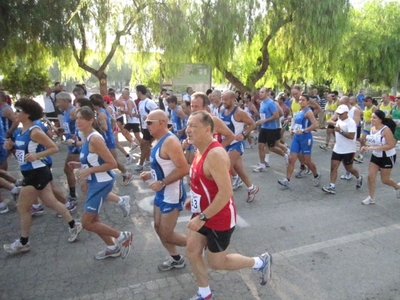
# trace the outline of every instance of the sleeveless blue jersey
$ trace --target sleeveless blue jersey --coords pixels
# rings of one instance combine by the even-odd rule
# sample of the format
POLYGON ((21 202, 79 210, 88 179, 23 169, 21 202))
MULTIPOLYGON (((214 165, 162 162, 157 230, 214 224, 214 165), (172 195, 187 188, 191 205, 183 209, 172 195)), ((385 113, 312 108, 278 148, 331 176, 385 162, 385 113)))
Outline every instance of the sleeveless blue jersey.
MULTIPOLYGON (((89 151, 89 146, 90 138, 95 135, 99 136, 103 139, 100 133, 94 131, 87 137, 85 142, 81 148, 80 156, 81 168, 84 169, 88 168, 103 165, 104 161, 101 157, 96 154, 89 151)), ((88 183, 96 183, 112 181, 114 178, 114 174, 111 170, 106 172, 92 173, 86 179, 88 183)))
POLYGON ((70 117, 71 110, 74 109, 74 106, 70 106, 63 116, 63 124, 64 134, 66 138, 66 139, 70 139, 75 132, 75 120, 72 120, 70 117))
MULTIPOLYGON (((165 139, 173 135, 172 133, 168 133, 160 139, 156 145, 152 148, 150 156, 151 168, 152 179, 155 181, 162 180, 172 172, 176 167, 173 162, 169 159, 165 159, 160 156, 160 150, 165 139)), ((162 199, 165 203, 176 204, 186 200, 186 190, 182 179, 168 185, 156 193, 156 199, 162 199)))
MULTIPOLYGON (((185 126, 185 121, 182 120, 177 113, 178 108, 180 108, 180 106, 178 106, 172 111, 171 115, 171 119, 173 126, 173 132, 176 136, 178 131, 183 129, 185 126)), ((185 133, 179 137, 178 136, 179 140, 183 140, 186 139, 186 135, 185 133)))
MULTIPOLYGON (((293 129, 296 133, 296 130, 303 130, 309 127, 311 124, 310 120, 306 117, 305 118, 305 113, 307 113, 310 109, 311 111, 310 107, 308 107, 298 112, 295 117, 295 123, 293 129)), ((310 137, 308 136, 313 134, 310 132, 305 132, 299 135, 299 136, 308 138, 310 137)))
POLYGON ((45 150, 44 146, 35 142, 31 140, 30 136, 31 132, 34 128, 41 128, 37 125, 34 125, 23 133, 19 129, 15 134, 15 148, 16 150, 15 155, 20 166, 20 171, 28 171, 39 168, 44 167, 48 164, 46 157, 44 157, 33 162, 29 162, 25 160, 25 155, 29 153, 37 153, 41 152, 45 150))
POLYGON ((10 105, 6 104, 4 104, 0 109, 1 120, 2 120, 1 124, 2 128, 2 132, 4 132, 4 138, 6 134, 6 133, 10 128, 13 122, 9 119, 7 117, 3 117, 2 115, 5 108, 10 108, 12 111, 12 107, 10 105))
POLYGON ((107 118, 107 129, 104 133, 103 131, 103 137, 106 143, 108 149, 114 149, 116 148, 116 144, 115 137, 114 138, 111 122, 111 116, 107 110, 103 108, 102 108, 98 111, 105 113, 107 118))
MULTIPOLYGON (((238 122, 234 119, 234 115, 236 111, 238 108, 238 106, 235 106, 231 113, 227 115, 225 115, 225 113, 226 109, 224 107, 223 109, 219 115, 220 118, 229 129, 233 132, 235 136, 243 132, 244 128, 244 123, 242 122, 238 122)), ((231 144, 238 142, 239 141, 234 140, 231 144)))

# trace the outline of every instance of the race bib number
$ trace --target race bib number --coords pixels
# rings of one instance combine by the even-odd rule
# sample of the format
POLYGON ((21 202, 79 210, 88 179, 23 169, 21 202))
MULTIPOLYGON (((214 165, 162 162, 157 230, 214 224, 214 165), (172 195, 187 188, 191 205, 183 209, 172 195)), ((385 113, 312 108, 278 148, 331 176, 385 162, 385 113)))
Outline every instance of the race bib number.
POLYGON ((389 111, 387 110, 383 110, 383 111, 386 117, 387 116, 389 115, 389 111))
POLYGON ((26 163, 25 158, 25 152, 26 151, 22 150, 17 149, 15 153, 15 155, 20 166, 21 165, 22 165, 26 163))
POLYGON ((155 171, 156 170, 151 169, 151 175, 153 182, 157 181, 157 175, 155 171))
POLYGON ((294 128, 292 129, 295 131, 304 129, 302 127, 302 124, 294 124, 294 128))
POLYGON ((173 130, 176 131, 177 131, 177 123, 173 123, 173 130))
POLYGON ((260 119, 265 119, 266 118, 264 113, 260 113, 260 119))
POLYGON ((200 205, 201 195, 200 195, 196 193, 191 190, 190 192, 191 200, 191 212, 194 213, 200 213, 201 211, 200 205))
POLYGON ((364 128, 370 130, 372 126, 371 122, 365 122, 364 124, 364 128))
POLYGON ((63 122, 64 135, 65 134, 71 134, 70 131, 68 122, 63 122))

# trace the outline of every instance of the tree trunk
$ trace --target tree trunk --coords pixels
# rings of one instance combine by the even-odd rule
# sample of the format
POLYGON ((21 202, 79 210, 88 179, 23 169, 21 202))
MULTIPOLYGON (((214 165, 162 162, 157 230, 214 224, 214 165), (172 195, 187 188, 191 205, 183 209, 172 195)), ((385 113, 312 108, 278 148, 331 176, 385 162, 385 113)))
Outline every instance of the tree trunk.
POLYGON ((95 76, 99 79, 100 86, 99 84, 100 95, 101 94, 103 96, 108 94, 107 85, 107 75, 103 72, 96 72, 95 76))

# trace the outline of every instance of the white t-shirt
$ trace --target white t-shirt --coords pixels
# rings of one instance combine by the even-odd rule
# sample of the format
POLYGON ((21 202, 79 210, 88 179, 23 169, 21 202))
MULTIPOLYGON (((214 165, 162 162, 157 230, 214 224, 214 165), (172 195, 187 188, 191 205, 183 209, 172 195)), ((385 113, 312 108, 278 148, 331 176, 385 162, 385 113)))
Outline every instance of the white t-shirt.
MULTIPOLYGON (((131 113, 133 114, 137 114, 137 108, 135 103, 133 99, 130 97, 128 101, 127 99, 126 106, 126 110, 128 110, 128 102, 132 102, 133 104, 131 113)), ((134 124, 139 124, 139 118, 137 117, 131 117, 128 115, 126 115, 126 117, 127 123, 134 124)))
MULTIPOLYGON (((339 132, 335 132, 336 142, 334 146, 333 151, 339 154, 343 154, 354 153, 356 152, 356 134, 354 135, 354 139, 349 139, 345 137, 339 132)), ((340 127, 343 132, 350 133, 354 132, 355 134, 357 131, 357 125, 353 119, 349 117, 345 120, 342 120, 338 119, 336 126, 336 127, 340 127)))
MULTIPOLYGON (((49 95, 48 97, 46 93, 44 93, 43 96, 44 109, 44 113, 51 113, 55 111, 53 103, 49 95)), ((53 95, 54 97, 54 94, 53 95)))
POLYGON ((146 118, 150 112, 151 111, 157 109, 158 109, 158 107, 156 103, 152 100, 148 98, 145 99, 140 101, 139 104, 139 112, 141 120, 141 125, 142 129, 147 129, 146 118))
POLYGON ((185 95, 184 93, 182 97, 183 101, 191 101, 191 96, 190 95, 186 93, 185 95))

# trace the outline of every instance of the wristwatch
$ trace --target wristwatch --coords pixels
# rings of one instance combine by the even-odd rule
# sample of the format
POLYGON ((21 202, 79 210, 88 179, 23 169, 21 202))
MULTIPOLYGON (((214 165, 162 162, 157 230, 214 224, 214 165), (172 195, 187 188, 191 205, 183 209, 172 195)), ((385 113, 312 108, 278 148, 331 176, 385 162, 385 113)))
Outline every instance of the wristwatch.
POLYGON ((160 182, 162 186, 163 189, 166 185, 166 182, 165 184, 164 180, 160 180, 160 182))
POLYGON ((199 218, 200 220, 205 222, 209 220, 205 215, 204 213, 200 213, 199 216, 199 218))

